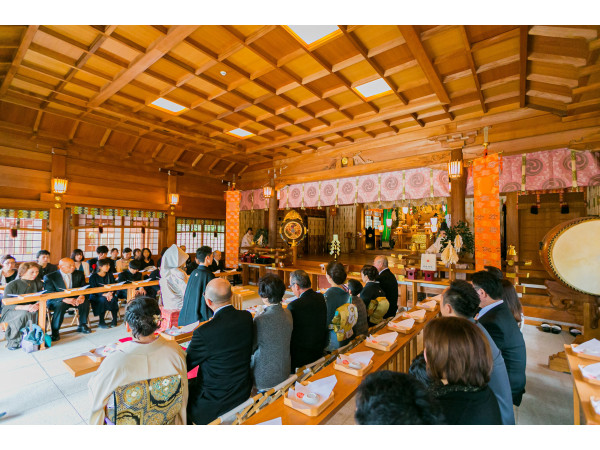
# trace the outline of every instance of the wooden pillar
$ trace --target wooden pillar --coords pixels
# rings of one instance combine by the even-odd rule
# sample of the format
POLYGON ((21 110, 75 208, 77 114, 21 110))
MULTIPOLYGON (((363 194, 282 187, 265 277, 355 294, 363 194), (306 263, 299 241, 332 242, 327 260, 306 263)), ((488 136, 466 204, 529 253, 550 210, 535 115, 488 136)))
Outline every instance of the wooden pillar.
POLYGON ((519 253, 519 231, 518 192, 510 192, 506 194, 506 241, 507 247, 513 244, 518 255, 519 253))
MULTIPOLYGON (((456 225, 459 221, 465 221, 465 197, 467 174, 466 168, 463 168, 462 177, 451 179, 450 206, 449 210, 451 215, 451 222, 452 226, 456 225)), ((456 149, 452 149, 451 154, 451 161, 456 161, 458 160, 463 161, 463 157, 462 148, 458 148, 456 149)))
MULTIPOLYGON (((48 238, 48 250, 51 255, 51 263, 57 263, 63 256, 67 256, 66 243, 65 235, 67 231, 66 227, 64 197, 58 194, 53 197, 55 202, 49 213, 49 226, 50 232, 48 238)), ((52 148, 52 178, 66 178, 66 151, 61 149, 56 149, 52 148)), ((50 189, 52 192, 52 185, 50 189)))
MULTIPOLYGON (((356 215, 355 213, 356 223, 355 236, 360 232, 362 232, 365 227, 364 204, 357 204, 356 207, 356 215)), ((364 235, 360 238, 355 237, 356 243, 356 253, 364 253, 365 249, 365 239, 364 235)))
MULTIPOLYGON (((176 244, 176 220, 175 211, 171 208, 167 214, 167 222, 166 241, 163 245, 169 248, 172 244, 176 244)), ((173 193, 177 193, 177 176, 168 175, 167 194, 167 204, 170 200, 170 195, 173 193)))
POLYGON ((268 246, 271 248, 276 248, 277 242, 277 222, 278 204, 277 195, 275 189, 275 184, 274 179, 271 179, 270 184, 272 191, 272 195, 269 199, 268 226, 268 246))

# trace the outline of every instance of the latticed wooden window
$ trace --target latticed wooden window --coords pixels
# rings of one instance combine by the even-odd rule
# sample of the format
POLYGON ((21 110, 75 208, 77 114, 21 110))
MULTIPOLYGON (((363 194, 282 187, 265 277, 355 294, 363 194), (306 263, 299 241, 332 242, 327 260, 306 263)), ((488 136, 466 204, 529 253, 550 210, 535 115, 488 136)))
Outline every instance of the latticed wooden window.
POLYGON ((0 255, 5 255, 10 254, 18 261, 34 261, 36 253, 41 249, 42 243, 42 235, 45 229, 45 219, 19 218, 0 217, 0 255))
POLYGON ((193 253, 200 247, 204 245, 210 246, 213 250, 225 251, 225 221, 214 219, 198 219, 176 218, 177 232, 177 246, 184 245, 189 253, 193 253))

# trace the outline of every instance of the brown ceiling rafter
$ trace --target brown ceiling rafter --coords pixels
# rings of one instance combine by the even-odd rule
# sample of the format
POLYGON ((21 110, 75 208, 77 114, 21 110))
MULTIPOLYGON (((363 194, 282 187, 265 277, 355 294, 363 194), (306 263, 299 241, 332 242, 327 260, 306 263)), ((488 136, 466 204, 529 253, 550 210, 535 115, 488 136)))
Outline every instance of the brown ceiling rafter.
POLYGON ((216 158, 209 166, 207 170, 209 171, 207 172, 211 172, 214 168, 222 159, 218 157, 216 157, 216 158))
POLYGON ((471 48, 471 44, 468 37, 465 26, 461 25, 459 28, 465 47, 467 51, 467 58, 469 65, 475 84, 478 94, 480 102, 481 107, 484 114, 488 111, 484 100, 481 86, 474 60, 471 48))
POLYGON ((37 136, 43 113, 42 109, 37 112, 36 118, 34 122, 33 129, 32 139, 36 136, 37 136))
POLYGON ((0 98, 5 95, 26 53, 31 45, 36 32, 37 32, 38 26, 31 25, 27 27, 24 33, 20 44, 16 52, 11 65, 0 87, 0 98))
MULTIPOLYGON (((588 43, 588 55, 585 67, 593 66, 594 65, 598 65, 600 52, 600 40, 597 39, 588 43)), ((587 86, 591 78, 592 74, 584 74, 579 76, 578 83, 578 87, 579 88, 573 89, 573 102, 576 103, 580 101, 583 94, 588 91, 580 89, 582 89, 587 86), (578 92, 575 91, 580 88, 578 92)))
POLYGON ((170 28, 166 35, 160 37, 153 42, 144 54, 140 55, 130 63, 129 67, 118 75, 95 96, 88 102, 88 107, 94 108, 99 106, 147 69, 153 64, 165 55, 173 48, 180 43, 188 36, 198 29, 198 26, 178 25, 170 28))
MULTIPOLYGON (((437 97, 443 105, 450 105, 450 99, 437 70, 430 59, 413 25, 397 25, 404 38, 409 49, 419 64, 437 97)), ((454 115, 445 109, 445 114, 452 120, 454 120, 454 115)))
MULTIPOLYGON (((265 54, 260 50, 256 48, 250 43, 246 44, 242 35, 236 30, 228 26, 223 26, 227 31, 240 42, 244 42, 244 46, 258 56, 271 65, 275 69, 281 70, 289 76, 299 85, 303 87, 320 100, 324 100, 326 102, 350 120, 352 120, 352 115, 340 110, 340 106, 324 98, 321 93, 312 88, 308 84, 310 83, 304 83, 300 77, 290 70, 284 67, 279 67, 277 61, 270 56, 265 54)), ((312 117, 317 119, 316 115, 308 111, 279 90, 276 91, 277 95, 287 101, 312 117)), ((328 126, 331 124, 322 119, 319 119, 328 126)))

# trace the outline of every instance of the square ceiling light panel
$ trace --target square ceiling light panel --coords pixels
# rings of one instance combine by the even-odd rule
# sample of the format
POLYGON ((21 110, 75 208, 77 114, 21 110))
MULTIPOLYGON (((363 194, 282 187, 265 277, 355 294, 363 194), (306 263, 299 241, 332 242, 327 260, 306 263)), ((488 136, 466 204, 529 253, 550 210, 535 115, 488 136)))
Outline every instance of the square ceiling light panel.
POLYGON ((355 87, 354 88, 360 95, 366 99, 371 99, 375 97, 392 91, 389 85, 381 78, 372 81, 355 87))
POLYGON ((297 38, 308 46, 312 44, 316 44, 321 40, 325 41, 327 38, 335 36, 342 33, 336 25, 289 25, 285 27, 297 38))
POLYGON ((148 105, 157 109, 173 114, 179 114, 183 112, 188 109, 188 108, 179 104, 170 101, 163 98, 159 98, 153 102, 148 105))
POLYGON ((252 133, 243 129, 239 128, 235 129, 234 129, 227 132, 225 133, 232 135, 241 139, 243 139, 254 135, 254 133, 252 133))

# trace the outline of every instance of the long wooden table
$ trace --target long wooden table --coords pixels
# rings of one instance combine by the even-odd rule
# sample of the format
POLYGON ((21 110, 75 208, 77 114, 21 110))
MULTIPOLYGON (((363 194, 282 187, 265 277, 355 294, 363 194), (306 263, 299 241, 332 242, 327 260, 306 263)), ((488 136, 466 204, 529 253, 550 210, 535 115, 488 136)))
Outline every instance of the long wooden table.
MULTIPOLYGON (((332 363, 308 379, 312 381, 335 375, 337 380, 334 390, 334 402, 318 416, 312 417, 307 416, 285 405, 282 397, 265 407, 247 420, 244 424, 253 425, 281 417, 283 425, 316 425, 324 423, 336 413, 355 393, 363 379, 334 369, 334 364, 332 363)), ((350 351, 350 353, 370 350, 374 352, 372 369, 367 374, 380 370, 407 371, 413 358, 417 355, 417 337, 427 323, 439 314, 439 304, 433 312, 426 312, 426 320, 423 324, 416 323, 414 329, 411 333, 404 335, 400 333, 397 339, 397 345, 393 350, 386 352, 367 347, 364 341, 350 351)), ((375 335, 384 334, 393 331, 386 327, 375 335)))
POLYGON ((572 349, 570 345, 565 344, 564 346, 567 359, 570 369, 573 381, 573 397, 574 419, 574 424, 579 426, 582 422, 581 419, 581 412, 583 412, 583 416, 585 420, 585 424, 592 425, 600 425, 600 415, 596 414, 589 397, 593 396, 597 399, 600 399, 600 385, 591 384, 585 380, 579 368, 579 364, 586 366, 595 363, 596 361, 589 359, 579 357, 572 349))
MULTIPOLYGON (((74 291, 72 290, 31 296, 7 297, 3 298, 3 303, 7 305, 12 305, 30 303, 35 302, 39 302, 38 323, 41 329, 46 331, 46 317, 47 307, 46 303, 48 300, 60 298, 75 297, 97 293, 103 293, 115 291, 127 290, 127 301, 131 300, 134 296, 133 291, 140 287, 155 286, 159 284, 158 280, 153 281, 146 281, 136 282, 118 286, 105 286, 74 291)), ((46 348, 43 342, 40 349, 46 348)))

